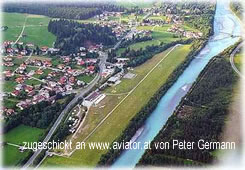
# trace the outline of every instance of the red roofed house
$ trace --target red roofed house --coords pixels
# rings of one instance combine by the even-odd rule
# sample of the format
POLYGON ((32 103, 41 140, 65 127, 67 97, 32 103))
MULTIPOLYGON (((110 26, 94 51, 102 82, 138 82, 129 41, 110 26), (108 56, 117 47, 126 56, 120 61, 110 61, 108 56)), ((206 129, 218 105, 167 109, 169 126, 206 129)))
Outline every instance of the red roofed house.
POLYGON ((24 82, 24 78, 22 77, 17 77, 15 80, 16 82, 20 84, 24 82))
POLYGON ((90 71, 94 71, 95 67, 96 66, 89 66, 86 68, 90 71))
POLYGON ((59 85, 60 83, 61 85, 66 83, 66 79, 67 81, 66 77, 61 77, 59 81, 59 85))
POLYGON ((37 71, 36 69, 36 74, 42 75, 43 74, 43 70, 39 69, 37 71))
POLYGON ((29 92, 33 91, 33 87, 31 86, 26 86, 25 88, 25 92, 29 93, 29 92))
POLYGON ((19 90, 14 90, 11 94, 11 95, 16 96, 17 96, 21 93, 20 92, 19 90))

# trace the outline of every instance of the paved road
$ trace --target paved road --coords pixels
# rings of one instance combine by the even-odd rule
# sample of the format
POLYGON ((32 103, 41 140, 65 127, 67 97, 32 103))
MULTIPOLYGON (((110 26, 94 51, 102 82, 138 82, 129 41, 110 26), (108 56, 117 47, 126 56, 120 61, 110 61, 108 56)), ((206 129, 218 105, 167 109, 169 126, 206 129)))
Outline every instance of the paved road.
MULTIPOLYGON (((48 142, 54 133, 58 126, 61 122, 68 110, 71 109, 74 104, 75 103, 87 93, 95 86, 100 79, 101 78, 101 74, 105 68, 105 66, 106 60, 108 56, 106 53, 100 52, 100 55, 99 72, 97 75, 89 85, 85 88, 80 91, 79 92, 75 97, 65 108, 61 113, 58 118, 55 122, 52 127, 43 141, 44 142, 48 142)), ((23 167, 23 169, 25 169, 32 165, 37 156, 41 153, 42 149, 38 149, 31 157, 23 167)), ((120 40, 113 48, 114 49, 118 48, 121 43, 123 39, 130 35, 135 31, 136 27, 135 27, 131 29, 131 30, 128 34, 124 35, 126 36, 120 40)), ((147 15, 149 16, 148 13, 147 15)))
MULTIPOLYGON (((43 141, 44 142, 48 142, 61 122, 64 117, 68 111, 70 109, 74 106, 74 102, 75 103, 93 88, 99 80, 101 75, 102 69, 104 69, 105 65, 105 62, 107 58, 107 56, 104 52, 102 55, 101 53, 101 59, 99 64, 100 70, 100 71, 90 84, 84 89, 81 90, 73 99, 65 108, 61 113, 55 122, 52 127, 43 141)), ((33 164, 33 162, 40 153, 41 153, 42 149, 38 149, 31 157, 23 167, 24 169, 27 168, 33 164)))
POLYGON ((241 42, 235 49, 231 54, 230 57, 230 62, 233 69, 240 77, 245 78, 244 74, 243 76, 242 74, 237 68, 234 63, 234 57, 238 50, 240 50, 244 44, 244 42, 241 42))

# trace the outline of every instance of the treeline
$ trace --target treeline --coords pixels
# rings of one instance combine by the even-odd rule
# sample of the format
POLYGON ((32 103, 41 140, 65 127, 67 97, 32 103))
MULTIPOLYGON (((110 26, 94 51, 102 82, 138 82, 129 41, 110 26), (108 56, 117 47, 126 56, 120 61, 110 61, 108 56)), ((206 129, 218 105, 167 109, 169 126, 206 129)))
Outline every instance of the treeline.
POLYGON ((172 140, 174 139, 179 141, 194 142, 197 144, 200 139, 202 139, 208 142, 216 142, 220 141, 220 137, 226 119, 229 112, 229 107, 231 102, 231 98, 235 82, 237 82, 237 76, 233 71, 228 60, 225 56, 229 54, 233 50, 230 50, 226 53, 222 53, 209 62, 209 63, 199 76, 191 91, 184 97, 175 113, 169 118, 166 124, 151 143, 151 150, 147 150, 139 162, 138 165, 171 166, 186 165, 186 161, 193 165, 209 164, 216 160, 216 157, 212 153, 215 149, 200 150, 197 145, 194 145, 193 149, 183 150, 177 148, 173 149, 172 146, 172 140), (170 142, 170 149, 157 149, 154 147, 154 143, 161 142, 170 142), (170 160, 164 158, 174 157, 175 162, 170 160), (184 110, 185 106, 192 109, 184 110), (161 161, 157 160, 160 156, 161 161), (178 161, 183 160, 185 161, 178 161))
MULTIPOLYGON (((5 133, 21 124, 27 125, 32 127, 36 127, 44 129, 48 127, 51 123, 53 121, 58 117, 61 112, 69 102, 73 99, 74 95, 69 95, 65 100, 63 104, 61 104, 58 102, 54 103, 56 104, 51 104, 51 103, 47 101, 43 101, 41 102, 24 109, 17 114, 13 115, 10 116, 6 118, 4 126, 4 131, 5 133)), ((60 99, 61 96, 57 96, 57 99, 60 99)))
MULTIPOLYGON (((177 44, 187 44, 191 42, 193 40, 189 39, 187 40, 180 40, 176 41, 166 44, 162 43, 159 45, 150 45, 146 46, 144 50, 141 48, 138 50, 136 50, 128 48, 122 53, 121 53, 120 57, 127 58, 129 58, 129 62, 127 63, 127 67, 134 67, 138 66, 142 64, 153 57, 155 55, 167 49, 168 48, 177 44)), ((115 50, 114 50, 109 53, 108 54, 108 61, 113 63, 116 62, 116 54, 115 50)))
POLYGON ((230 3, 230 8, 231 8, 234 13, 235 11, 235 13, 241 20, 243 17, 244 9, 243 8, 243 4, 242 6, 241 2, 238 1, 234 2, 236 1, 230 3))
POLYGON ((193 28, 195 28, 201 31, 207 37, 213 34, 213 23, 215 12, 216 7, 215 3, 211 2, 189 2, 183 1, 185 2, 177 2, 179 3, 171 2, 165 2, 161 4, 160 10, 162 10, 165 14, 168 13, 178 15, 184 18, 184 23, 193 28))
POLYGON ((34 3, 28 2, 30 3, 5 3, 3 6, 3 11, 8 12, 28 13, 31 14, 44 15, 53 18, 77 19, 87 19, 100 14, 104 12, 102 11, 106 11, 113 12, 111 11, 119 12, 123 12, 125 8, 108 3, 99 3, 81 2, 71 3, 73 2, 67 3, 34 3))
POLYGON ((196 17, 198 16, 191 16, 185 17, 185 20, 184 18, 186 24, 191 27, 199 30, 202 31, 204 36, 208 37, 212 35, 213 33, 213 29, 214 15, 199 15, 201 16, 196 17))
POLYGON ((73 21, 66 20, 62 19, 58 20, 51 20, 49 23, 48 27, 48 31, 54 34, 57 38, 55 43, 55 47, 60 48, 60 52, 65 55, 78 52, 80 47, 84 46, 88 46, 90 44, 98 44, 102 43, 104 45, 113 45, 116 41, 115 33, 113 33, 111 28, 106 26, 103 27, 98 25, 92 24, 84 24, 73 21))
POLYGON ((123 40, 120 45, 120 48, 125 48, 132 44, 136 43, 141 42, 152 40, 152 36, 142 36, 142 37, 138 35, 136 37, 133 33, 133 35, 132 39, 127 40, 123 40))
MULTIPOLYGON (((200 51, 205 45, 207 41, 201 41, 195 40, 197 41, 193 43, 194 46, 183 63, 179 65, 169 77, 166 83, 162 86, 160 88, 151 98, 147 104, 143 107, 129 123, 127 127, 122 133, 115 141, 120 143, 121 142, 128 142, 135 134, 138 129, 143 126, 144 123, 148 116, 154 111, 157 106, 157 105, 162 97, 167 91, 175 82, 192 60, 200 51)), ((110 149, 106 154, 102 155, 99 162, 98 161, 98 166, 107 166, 112 164, 120 155, 123 151, 123 149, 117 150, 110 149)))
POLYGON ((193 15, 214 14, 215 12, 215 3, 213 2, 207 1, 206 3, 205 1, 197 2, 192 1, 188 2, 187 1, 181 2, 182 1, 178 2, 179 3, 168 1, 170 2, 163 2, 159 10, 161 10, 165 13, 169 13, 179 15, 186 15, 190 14, 193 15))

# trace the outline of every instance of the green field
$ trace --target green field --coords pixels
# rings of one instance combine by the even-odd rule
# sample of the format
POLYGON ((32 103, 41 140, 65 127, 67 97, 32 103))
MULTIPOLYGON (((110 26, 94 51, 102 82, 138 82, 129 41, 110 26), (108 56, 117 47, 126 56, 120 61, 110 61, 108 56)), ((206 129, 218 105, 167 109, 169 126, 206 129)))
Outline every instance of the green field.
MULTIPOLYGON (((99 128, 88 138, 87 142, 111 142, 117 138, 120 134, 127 126, 129 122, 136 114, 149 100, 152 96, 166 81, 169 76, 179 64, 181 64, 185 59, 187 55, 190 50, 190 45, 183 45, 185 46, 176 47, 176 49, 169 54, 163 61, 161 61, 171 49, 169 49, 155 56, 151 59, 145 63, 140 66, 136 67, 132 72, 138 75, 134 79, 128 80, 124 80, 118 85, 114 87, 109 88, 104 92, 110 93, 114 93, 128 92, 138 84, 143 78, 157 63, 161 62, 149 75, 144 81, 140 84, 128 96, 124 95, 112 95, 104 99, 98 107, 100 107, 99 112, 89 112, 87 119, 89 119, 89 115, 96 117, 101 117, 96 119, 101 119, 107 114, 121 101, 121 103, 99 128), (105 107, 101 108, 104 103, 106 103, 105 107), (108 101, 112 101, 109 105, 108 101), (104 100, 109 100, 106 102, 104 100), (148 89, 147 91, 144 89, 148 89), (123 101, 121 100, 126 99, 123 101)), ((56 156, 49 158, 44 161, 43 166, 56 165, 54 166, 71 165, 80 165, 95 166, 99 159, 102 154, 106 152, 105 150, 92 150, 86 149, 84 150, 79 150, 75 151, 71 157, 67 159, 62 157, 58 157, 56 156)), ((73 143, 77 141, 82 141, 85 136, 83 131, 73 143)), ((94 130, 88 124, 83 127, 86 132, 84 133, 90 133, 86 130, 94 130)), ((96 108, 92 108, 91 110, 95 111, 96 108)))
POLYGON ((153 1, 139 0, 124 0, 122 1, 118 1, 117 5, 122 6, 126 8, 133 8, 137 6, 137 7, 144 8, 148 8, 153 6, 154 4, 154 2, 153 1))
POLYGON ((92 75, 81 75, 75 78, 79 79, 77 80, 84 81, 86 83, 87 83, 91 82, 94 78, 96 76, 92 75))
MULTIPOLYGON (((163 26, 155 26, 157 27, 149 26, 140 26, 136 28, 139 30, 153 30, 152 32, 152 36, 153 40, 140 42, 129 45, 130 50, 131 49, 138 50, 141 48, 143 49, 147 46, 152 45, 158 45, 162 42, 166 44, 171 42, 179 40, 179 38, 174 37, 174 34, 169 32, 167 32, 167 29, 171 27, 171 25, 167 24, 163 26)), ((117 51, 117 55, 119 55, 127 49, 125 48, 119 48, 117 51)), ((183 39, 185 39, 184 37, 183 39)))
POLYGON ((241 71, 243 63, 243 55, 241 53, 237 53, 239 54, 236 54, 234 58, 234 62, 237 68, 241 71))
POLYGON ((6 92, 12 92, 15 88, 15 87, 17 84, 14 78, 15 76, 11 78, 12 79, 8 81, 4 81, 3 91, 6 92))
MULTIPOLYGON (((8 143, 18 144, 22 145, 24 141, 25 142, 34 142, 38 140, 41 135, 42 137, 42 135, 44 131, 43 129, 35 128, 23 125, 19 125, 19 126, 11 130, 6 134, 5 134, 3 138, 4 142, 10 142, 8 143)), ((17 164, 22 160, 28 155, 28 151, 22 152, 24 153, 19 152, 18 148, 13 146, 7 145, 6 144, 3 148, 3 153, 4 157, 3 161, 4 165, 9 166, 13 165, 12 166, 17 164)))
POLYGON ((15 41, 20 34, 24 25, 25 25, 25 28, 23 34, 27 36, 20 38, 19 42, 20 41, 27 43, 32 43, 36 45, 43 46, 47 46, 51 47, 52 46, 54 41, 55 41, 55 37, 52 33, 48 32, 47 28, 50 18, 46 17, 47 16, 34 15, 26 14, 14 13, 10 13, 2 12, 3 20, 2 26, 7 26, 8 28, 7 30, 3 32, 3 40, 10 40, 15 41))

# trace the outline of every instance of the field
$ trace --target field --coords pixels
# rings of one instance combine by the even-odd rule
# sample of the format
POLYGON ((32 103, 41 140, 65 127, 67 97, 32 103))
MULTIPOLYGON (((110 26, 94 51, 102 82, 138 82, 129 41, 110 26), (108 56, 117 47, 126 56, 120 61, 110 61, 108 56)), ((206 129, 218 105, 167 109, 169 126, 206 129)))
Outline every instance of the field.
MULTIPOLYGON (((23 125, 19 125, 19 126, 11 130, 6 134, 4 136, 4 142, 7 142, 20 145, 24 143, 22 142, 33 142, 37 141, 42 134, 43 134, 44 130, 23 125)), ((4 165, 8 166, 12 165, 16 165, 28 155, 28 151, 22 152, 24 153, 19 152, 18 148, 13 146, 7 145, 6 144, 3 148, 4 159, 3 161, 4 165)))
MULTIPOLYGON (((88 133, 92 131, 97 124, 110 112, 112 113, 99 128, 90 136, 86 142, 111 142, 117 138, 124 129, 125 129, 129 122, 135 115, 149 100, 152 96, 166 81, 168 77, 178 65, 182 63, 190 50, 190 45, 178 46, 167 56, 166 54, 171 51, 169 49, 159 54, 155 55, 152 59, 131 71, 129 71, 137 75, 134 79, 123 79, 119 85, 110 88, 105 91, 107 97, 96 107, 92 107, 89 112, 85 123, 80 134, 73 142, 82 141, 88 133), (153 71, 145 77, 150 70, 153 71), (159 62, 159 66, 155 67, 159 62), (149 89, 146 92, 145 89, 149 89)), ((95 166, 102 154, 106 152, 101 150, 92 150, 87 149, 75 151, 69 159, 55 156, 44 161, 43 166, 56 165, 80 165, 95 166)))
POLYGON ((133 8, 137 6, 137 7, 144 8, 148 8, 153 6, 154 4, 154 2, 153 1, 137 0, 125 0, 123 1, 118 1, 118 5, 122 6, 126 8, 133 8))
POLYGON ((52 33, 48 32, 47 28, 50 18, 45 16, 38 15, 34 15, 15 13, 10 13, 2 12, 3 16, 3 21, 2 25, 8 27, 8 29, 3 33, 4 35, 3 40, 10 40, 14 41, 17 39, 21 32, 24 25, 25 25, 25 28, 23 34, 24 36, 21 37, 19 41, 21 41, 27 43, 32 43, 39 46, 47 46, 52 47, 54 40, 55 42, 55 37, 52 33))
MULTIPOLYGON (((140 30, 151 30, 152 32, 152 36, 153 40, 140 42, 129 45, 130 50, 131 49, 138 50, 141 48, 143 49, 147 46, 152 45, 158 45, 162 42, 166 44, 167 43, 168 43, 179 40, 179 38, 174 37, 174 34, 169 32, 167 32, 167 29, 171 27, 171 25, 167 24, 163 26, 138 26, 137 29, 140 30)), ((125 48, 119 48, 117 51, 117 55, 119 55, 127 49, 125 48)))
POLYGON ((243 55, 241 53, 237 53, 239 54, 236 54, 234 58, 234 62, 237 68, 241 71, 243 63, 243 55))

